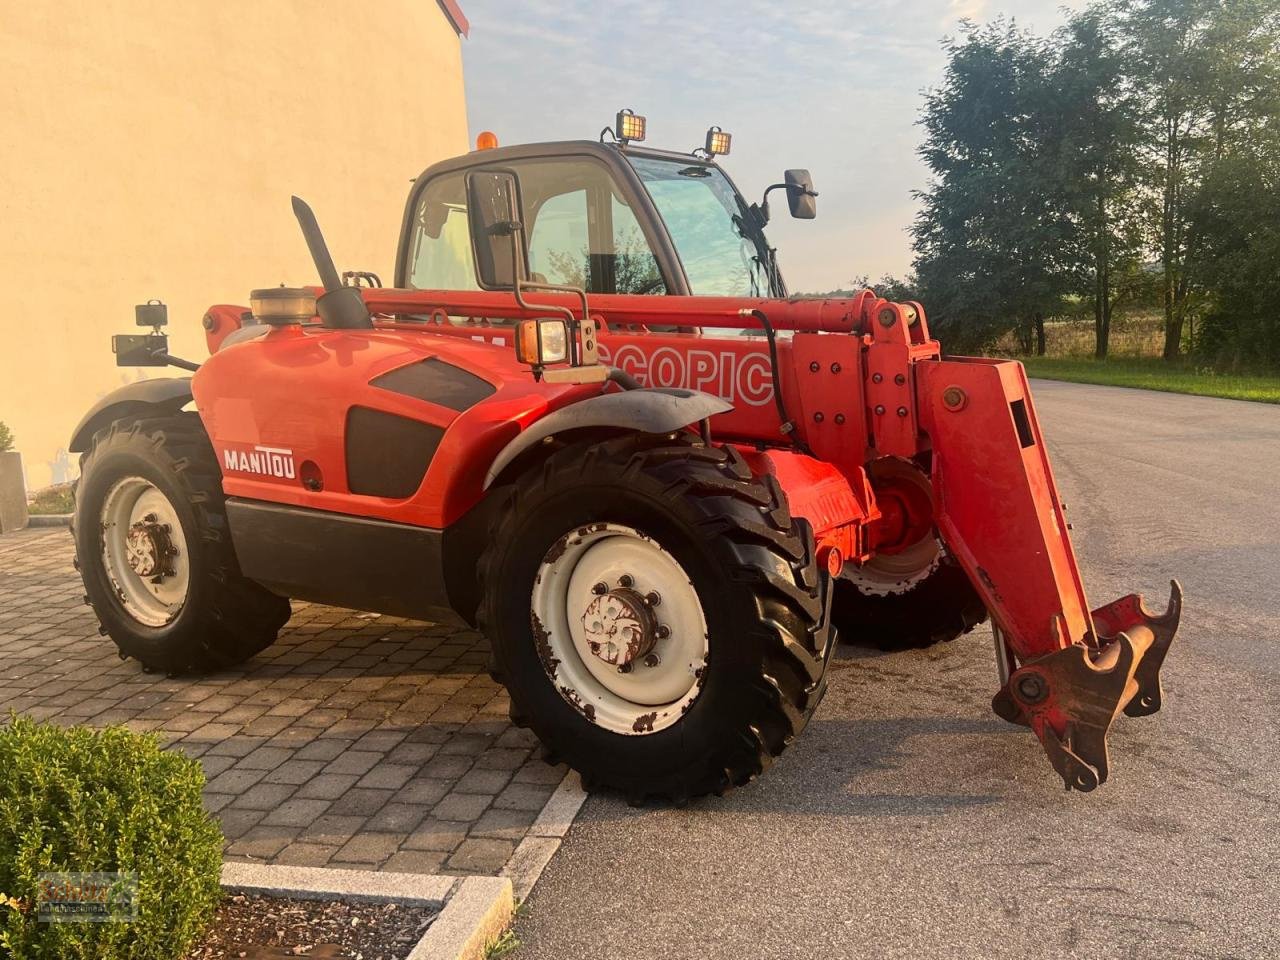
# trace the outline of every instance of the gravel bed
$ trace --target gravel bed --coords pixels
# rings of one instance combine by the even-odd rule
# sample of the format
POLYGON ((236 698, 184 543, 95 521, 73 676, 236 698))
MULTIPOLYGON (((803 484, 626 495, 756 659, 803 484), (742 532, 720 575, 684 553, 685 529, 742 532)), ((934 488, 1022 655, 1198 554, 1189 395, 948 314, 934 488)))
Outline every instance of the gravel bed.
POLYGON ((318 960, 404 960, 438 914, 435 907, 418 904, 376 903, 295 899, 252 894, 228 896, 219 908, 211 928, 185 960, 282 960, 302 956, 318 960))

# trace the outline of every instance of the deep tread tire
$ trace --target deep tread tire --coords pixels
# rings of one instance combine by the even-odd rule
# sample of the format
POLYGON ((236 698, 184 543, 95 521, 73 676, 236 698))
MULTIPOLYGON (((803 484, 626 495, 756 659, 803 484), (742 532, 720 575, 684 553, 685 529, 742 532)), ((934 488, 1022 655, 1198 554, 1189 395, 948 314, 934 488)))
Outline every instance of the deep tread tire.
POLYGON ((832 607, 832 618, 843 640, 859 645, 889 651, 923 648, 956 639, 987 619, 986 607, 961 568, 949 557, 944 557, 938 567, 926 578, 904 593, 881 596, 864 594, 850 581, 841 578, 835 583, 832 607))
POLYGON ((175 674, 215 670, 243 662, 270 645, 292 613, 288 600, 241 576, 230 540, 219 469, 214 452, 196 413, 180 413, 166 417, 120 420, 96 434, 89 450, 81 457, 81 477, 76 486, 76 513, 72 530, 78 564, 90 604, 122 655, 138 659, 145 669, 175 674), (180 613, 164 627, 148 627, 130 616, 114 590, 104 565, 100 518, 104 498, 115 481, 129 475, 146 478, 169 499, 181 521, 191 564, 189 592, 180 613))
POLYGON ((804 519, 791 519, 782 490, 772 478, 756 479, 737 450, 660 438, 625 437, 563 449, 515 483, 499 510, 479 570, 481 585, 480 627, 492 642, 495 673, 511 694, 512 716, 533 729, 551 755, 578 770, 590 787, 614 789, 630 800, 669 799, 678 802, 744 784, 762 772, 804 728, 825 692, 825 670, 835 643, 828 613, 828 578, 817 565, 811 528, 804 519), (668 550, 687 572, 702 603, 709 630, 709 653, 702 691, 676 723, 652 733, 630 737, 592 723, 558 693, 539 659, 531 625, 531 595, 537 570, 548 549, 564 533, 589 522, 616 522, 646 533, 668 550))

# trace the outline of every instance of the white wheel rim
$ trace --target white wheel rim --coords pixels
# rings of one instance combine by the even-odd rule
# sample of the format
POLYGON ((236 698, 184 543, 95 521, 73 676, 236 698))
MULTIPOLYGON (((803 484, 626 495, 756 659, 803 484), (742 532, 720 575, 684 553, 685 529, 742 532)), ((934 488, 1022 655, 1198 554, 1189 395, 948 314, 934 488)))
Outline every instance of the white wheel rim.
POLYGON ((709 648, 706 618, 695 588, 681 565, 655 540, 627 526, 601 522, 571 531, 553 545, 539 566, 531 598, 532 623, 540 660, 559 694, 590 721, 613 732, 628 735, 647 735, 675 724, 701 692, 709 648), (634 616, 640 598, 645 598, 644 609, 634 616))
POLYGON ((147 479, 134 476, 117 480, 104 498, 100 518, 105 569, 125 612, 140 623, 152 627, 162 627, 176 619, 186 600, 190 573, 187 546, 179 517, 169 499, 147 479))

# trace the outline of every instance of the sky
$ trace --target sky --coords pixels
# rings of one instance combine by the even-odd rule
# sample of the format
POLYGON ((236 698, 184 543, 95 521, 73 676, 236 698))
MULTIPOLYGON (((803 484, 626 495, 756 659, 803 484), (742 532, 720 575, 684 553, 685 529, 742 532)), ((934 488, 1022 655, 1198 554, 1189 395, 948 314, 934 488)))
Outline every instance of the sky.
POLYGON ((940 81, 944 60, 939 42, 966 18, 982 22, 1004 13, 1037 32, 1049 32, 1064 20, 1062 0, 639 0, 459 0, 472 28, 463 50, 471 136, 492 129, 503 144, 595 137, 624 106, 648 118, 648 145, 670 150, 701 146, 712 123, 733 134, 732 153, 721 161, 749 201, 790 167, 808 167, 820 196, 816 221, 793 221, 779 204, 768 232, 791 291, 816 292, 847 286, 854 277, 906 274, 912 261, 908 228, 917 208, 911 192, 927 185, 927 171, 916 155, 921 132, 917 124, 925 90, 940 81))

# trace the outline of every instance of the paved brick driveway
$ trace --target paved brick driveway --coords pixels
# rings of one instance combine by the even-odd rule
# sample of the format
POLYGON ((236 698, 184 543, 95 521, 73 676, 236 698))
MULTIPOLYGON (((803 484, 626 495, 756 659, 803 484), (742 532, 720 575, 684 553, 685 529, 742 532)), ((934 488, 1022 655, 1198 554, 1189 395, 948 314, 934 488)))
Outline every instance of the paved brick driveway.
POLYGON ((296 602, 293 618, 276 644, 238 670, 197 678, 145 674, 135 660, 121 661, 110 638, 101 637, 72 564, 72 547, 66 528, 38 528, 0 537, 0 708, 67 723, 123 723, 133 729, 159 731, 171 746, 201 760, 209 780, 205 795, 208 808, 220 817, 231 859, 435 873, 498 873, 566 772, 541 762, 533 737, 507 723, 507 695, 486 674, 487 642, 475 632, 296 602))

